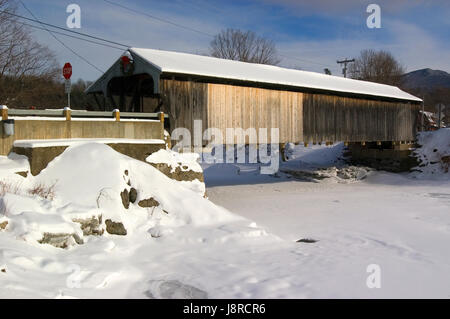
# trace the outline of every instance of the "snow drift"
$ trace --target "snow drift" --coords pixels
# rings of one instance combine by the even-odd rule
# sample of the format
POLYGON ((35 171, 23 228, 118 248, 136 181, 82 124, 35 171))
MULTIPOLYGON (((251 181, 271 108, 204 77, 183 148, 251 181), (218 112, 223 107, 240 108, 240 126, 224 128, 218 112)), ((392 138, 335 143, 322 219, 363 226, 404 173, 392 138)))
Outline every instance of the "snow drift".
MULTIPOLYGON (((6 167, 1 177, 4 184, 18 187, 5 187, 1 197, 0 233, 0 298, 23 297, 63 298, 70 297, 93 298, 105 297, 110 298, 183 298, 195 295, 204 298, 234 295, 238 297, 288 296, 293 290, 279 291, 277 270, 287 259, 280 256, 285 254, 292 259, 287 271, 293 274, 297 256, 284 249, 280 250, 286 244, 277 237, 269 234, 255 224, 214 204, 182 183, 171 179, 149 164, 131 158, 116 152, 108 146, 96 142, 70 146, 65 152, 51 162, 39 175, 23 177, 14 173, 26 168, 22 157, 1 158, 6 167), (243 287, 242 282, 261 282, 256 291, 253 286, 243 287), (46 192, 29 191, 36 189, 51 189, 52 196, 42 196, 46 192), (130 202, 124 205, 124 189, 130 194, 135 190, 133 196, 128 196, 130 202), (268 264, 264 262, 269 255, 277 260, 268 264), (112 235, 107 227, 115 230, 112 235)), ((290 288, 295 289, 296 281, 294 275, 289 275, 290 288)))
POLYGON ((418 143, 419 147, 414 151, 414 157, 415 155, 420 163, 418 167, 414 168, 416 172, 413 175, 417 177, 436 178, 441 178, 446 179, 450 178, 450 128, 442 128, 436 131, 422 132, 418 133, 418 143))
MULTIPOLYGON (((147 230, 163 225, 177 226, 189 224, 200 226, 210 225, 238 219, 226 210, 216 206, 186 186, 187 182, 182 183, 172 180, 150 165, 133 159, 117 152, 108 146, 100 143, 88 143, 70 147, 62 154, 54 160, 36 177, 30 176, 24 179, 18 176, 12 176, 6 184, 15 182, 17 186, 14 194, 6 190, 1 202, 5 212, 3 219, 8 222, 8 230, 17 237, 32 243, 39 242, 45 234, 72 234, 83 240, 83 232, 80 227, 80 222, 97 217, 100 227, 106 228, 105 221, 122 224, 128 234, 143 228, 147 230), (55 199, 43 198, 32 194, 24 189, 32 189, 37 185, 44 189, 51 187, 55 199), (136 194, 133 203, 123 204, 123 193, 129 194, 133 188, 136 194)), ((10 161, 6 165, 9 173, 15 167, 10 161)), ((77 240, 67 243, 75 244, 77 240)))

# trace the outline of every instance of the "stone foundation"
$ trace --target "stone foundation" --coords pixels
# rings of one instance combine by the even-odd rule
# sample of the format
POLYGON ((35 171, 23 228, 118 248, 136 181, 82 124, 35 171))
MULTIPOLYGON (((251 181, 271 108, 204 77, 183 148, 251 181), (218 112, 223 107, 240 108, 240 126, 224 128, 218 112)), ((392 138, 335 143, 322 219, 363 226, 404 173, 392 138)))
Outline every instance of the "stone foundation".
POLYGON ((348 146, 348 152, 345 154, 349 162, 353 165, 364 165, 379 170, 383 170, 393 172, 407 172, 418 165, 417 159, 413 156, 414 144, 404 144, 392 145, 392 143, 382 143, 380 146, 375 143, 366 143, 366 145, 362 145, 359 143, 350 143, 348 146))
MULTIPOLYGON (((30 164, 31 175, 35 176, 38 175, 52 160, 63 153, 68 146, 54 146, 32 147, 20 147, 14 146, 12 150, 14 153, 27 156, 30 164)), ((149 155, 161 149, 165 149, 165 143, 158 144, 124 143, 113 143, 109 144, 106 144, 118 152, 144 162, 149 155)))

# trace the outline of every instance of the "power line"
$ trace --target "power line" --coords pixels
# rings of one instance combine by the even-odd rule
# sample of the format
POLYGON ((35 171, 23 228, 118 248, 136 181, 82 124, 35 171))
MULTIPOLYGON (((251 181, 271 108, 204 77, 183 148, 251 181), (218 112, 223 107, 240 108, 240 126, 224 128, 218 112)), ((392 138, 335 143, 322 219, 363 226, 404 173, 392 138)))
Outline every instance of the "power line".
POLYGON ((26 20, 50 27, 61 30, 79 35, 97 40, 98 40, 116 45, 128 48, 131 46, 129 45, 120 43, 109 40, 95 36, 94 36, 84 33, 60 27, 53 24, 43 22, 36 19, 33 19, 16 14, 6 11, 0 10, 0 13, 4 13, 26 20))
POLYGON ((157 20, 177 27, 195 32, 209 37, 214 37, 214 35, 186 26, 179 24, 163 18, 158 17, 154 15, 151 15, 147 13, 133 9, 124 5, 108 0, 102 0, 107 3, 138 14, 157 20))
MULTIPOLYGON (((4 13, 23 19, 33 22, 38 23, 44 27, 40 28, 36 26, 23 23, 24 24, 34 28, 44 30, 50 33, 59 42, 73 53, 100 71, 97 67, 93 65, 86 59, 80 56, 51 33, 53 32, 62 35, 89 42, 94 44, 101 45, 120 50, 126 49, 132 46, 129 45, 113 41, 107 39, 60 27, 49 23, 43 22, 37 19, 28 8, 26 8, 22 1, 20 1, 25 8, 36 19, 33 19, 9 12, 0 10, 0 13, 4 13), (51 30, 43 26, 46 26, 93 39, 123 47, 123 49, 93 41, 51 30)), ((208 36, 213 38, 215 36, 180 24, 139 11, 109 0, 102 0, 105 2, 110 4, 135 13, 146 16, 150 18, 174 25, 181 28, 208 36)), ((330 67, 330 65, 310 60, 295 57, 280 53, 278 54, 285 58, 299 61, 305 63, 313 64, 330 67)))
MULTIPOLYGON (((71 35, 56 31, 52 30, 53 33, 76 39, 103 46, 115 49, 122 51, 125 49, 117 47, 104 43, 97 42, 79 37, 71 35)), ((28 26, 35 29, 41 30, 48 31, 47 29, 34 25, 19 21, 15 21, 18 23, 23 25, 28 26)))
MULTIPOLYGON (((208 36, 209 37, 214 38, 215 36, 211 34, 191 28, 192 27, 185 26, 178 23, 173 22, 166 19, 160 18, 154 15, 151 15, 147 13, 133 9, 124 5, 114 2, 110 0, 102 0, 105 2, 115 6, 119 7, 128 11, 149 17, 178 27, 181 28, 208 36)), ((308 60, 288 56, 284 54, 278 54, 281 56, 290 59, 292 59, 300 61, 314 64, 324 66, 331 67, 331 65, 329 64, 325 64, 308 60)))
MULTIPOLYGON (((67 49, 73 53, 75 55, 100 72, 100 73, 104 73, 105 72, 93 64, 88 60, 76 52, 68 46, 61 40, 49 30, 44 26, 44 29, 52 35, 52 37, 56 40, 67 49)), ((19 0, 22 5, 33 17, 35 19, 40 23, 41 23, 31 11, 27 7, 23 2, 24 1, 19 0)))

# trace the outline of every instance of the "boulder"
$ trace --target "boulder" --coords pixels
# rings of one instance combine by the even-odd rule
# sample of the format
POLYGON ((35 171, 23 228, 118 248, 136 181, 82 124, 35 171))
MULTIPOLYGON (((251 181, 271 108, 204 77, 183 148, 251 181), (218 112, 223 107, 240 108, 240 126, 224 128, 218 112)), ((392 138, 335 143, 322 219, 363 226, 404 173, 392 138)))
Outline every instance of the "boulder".
POLYGON ((8 224, 8 221, 3 221, 5 222, 0 223, 0 230, 5 230, 8 224))
POLYGON ((168 177, 177 181, 190 181, 199 180, 200 182, 204 182, 204 176, 202 172, 198 172, 191 170, 186 170, 188 166, 181 165, 174 167, 165 163, 149 163, 160 171, 168 177))
POLYGON ((141 201, 140 200, 138 204, 140 207, 147 208, 155 207, 160 205, 160 203, 152 197, 151 198, 142 200, 141 201))
POLYGON ((131 188, 129 192, 129 202, 134 203, 136 202, 137 198, 137 190, 135 188, 131 188))
POLYGON ((28 174, 28 171, 18 171, 20 172, 15 172, 15 174, 19 175, 25 178, 27 178, 28 174))
POLYGON ((127 231, 124 226, 121 222, 113 222, 113 221, 109 219, 105 221, 106 227, 106 231, 110 234, 123 236, 127 235, 127 231))
POLYGON ((122 200, 122 203, 125 209, 127 209, 129 208, 130 202, 129 193, 127 189, 124 189, 121 193, 120 195, 122 200))

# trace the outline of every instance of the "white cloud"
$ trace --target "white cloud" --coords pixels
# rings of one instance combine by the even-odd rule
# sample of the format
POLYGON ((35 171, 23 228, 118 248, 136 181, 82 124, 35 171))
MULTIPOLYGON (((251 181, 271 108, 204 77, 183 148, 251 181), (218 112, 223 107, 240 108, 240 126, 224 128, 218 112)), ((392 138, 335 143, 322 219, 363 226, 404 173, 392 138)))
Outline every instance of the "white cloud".
MULTIPOLYGON (((326 67, 330 68, 335 75, 340 75, 341 69, 336 63, 337 59, 357 56, 362 49, 372 48, 389 50, 411 70, 428 67, 449 71, 450 52, 447 42, 440 39, 434 34, 426 31, 419 25, 394 19, 395 15, 383 19, 383 31, 387 37, 368 36, 368 33, 356 29, 325 40, 311 40, 299 41, 295 35, 278 33, 277 28, 272 29, 270 13, 257 2, 244 10, 238 6, 218 7, 211 4, 204 6, 202 0, 190 0, 194 7, 184 10, 185 3, 177 2, 171 3, 173 10, 163 10, 158 7, 139 8, 143 11, 210 34, 216 34, 220 29, 228 27, 250 28, 257 32, 261 32, 275 40, 282 55, 296 58, 283 58, 283 65, 321 72, 326 67)), ((206 53, 211 38, 108 5, 101 1, 77 0, 82 9, 82 32, 106 38, 134 46, 198 53, 206 53)), ((307 7, 315 12, 322 10, 330 14, 338 10, 343 24, 352 23, 353 15, 343 14, 355 6, 355 1, 346 0, 338 1, 317 0, 313 1, 299 1, 281 0, 281 5, 300 11, 307 7)), ((59 37, 64 41, 104 71, 121 55, 120 51, 93 45, 80 41, 59 37)), ((63 48, 44 32, 36 31, 36 36, 57 52, 61 63, 71 61, 74 68, 74 79, 79 78, 93 80, 100 76, 98 72, 63 48)), ((46 0, 33 3, 45 5, 38 15, 45 20, 63 27, 66 19, 65 3, 46 0)), ((385 5, 393 11, 403 9, 405 1, 387 1, 385 5)), ((138 4, 128 4, 132 8, 139 9, 138 4)), ((264 0, 264 3, 274 3, 270 0, 264 0)), ((377 29, 369 34, 376 35, 377 29)), ((407 1, 416 5, 417 1, 407 1)), ((369 1, 383 3, 383 1, 369 1)))

